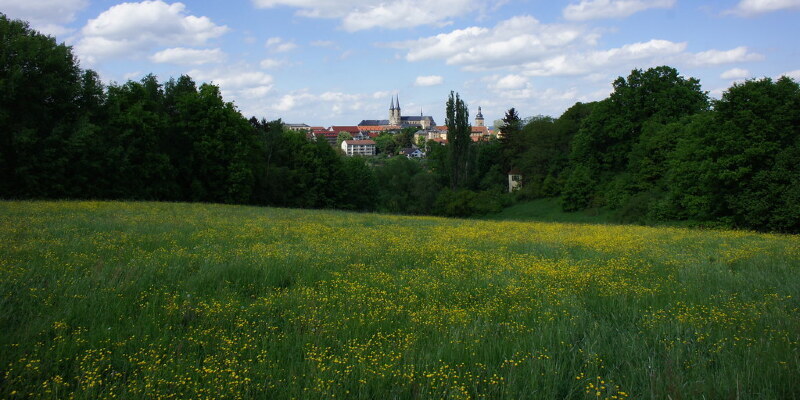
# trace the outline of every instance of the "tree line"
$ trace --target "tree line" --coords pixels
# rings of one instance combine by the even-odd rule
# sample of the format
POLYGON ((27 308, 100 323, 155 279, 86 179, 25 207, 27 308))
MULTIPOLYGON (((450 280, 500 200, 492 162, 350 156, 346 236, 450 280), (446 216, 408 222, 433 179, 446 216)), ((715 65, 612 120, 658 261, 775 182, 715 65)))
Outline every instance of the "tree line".
POLYGON ((0 196, 4 198, 75 198, 213 202, 303 207, 336 207, 346 209, 373 209, 376 197, 374 177, 363 159, 343 158, 324 141, 309 141, 304 134, 285 130, 281 121, 248 120, 229 102, 224 101, 217 86, 207 84, 197 85, 188 75, 161 83, 152 75, 122 84, 103 85, 95 71, 80 69, 69 47, 33 30, 24 22, 11 20, 0 14, 0 196))
MULTIPOLYGON (((449 145, 427 142, 427 159, 344 157, 324 140, 309 140, 304 133, 287 130, 280 120, 244 118, 231 102, 225 102, 215 84, 197 84, 187 75, 161 83, 154 75, 121 84, 103 85, 95 71, 80 69, 71 48, 0 14, 0 198, 74 198, 209 202, 459 216, 470 216, 494 213, 513 202, 546 197, 560 197, 565 212, 608 207, 624 222, 691 221, 706 225, 789 232, 800 232, 800 90, 791 78, 753 80, 732 85, 719 100, 711 101, 696 78, 685 78, 669 66, 634 71, 614 81, 614 91, 607 99, 592 103, 577 103, 557 118, 541 116, 521 119, 516 109, 509 109, 502 122, 500 139, 471 141, 468 108, 456 92, 445 102, 449 145), (506 193, 509 170, 523 175, 522 189, 512 195, 506 193)), ((377 139, 382 150, 390 153, 411 144, 413 131, 377 139)))
POLYGON ((520 128, 504 129, 506 163, 519 169, 524 176, 523 198, 560 197, 565 212, 604 207, 614 210, 621 221, 650 223, 679 220, 710 226, 745 228, 765 231, 800 232, 800 85, 789 77, 757 79, 734 84, 717 100, 710 100, 697 79, 683 77, 674 68, 663 66, 644 70, 635 70, 626 78, 617 78, 612 93, 607 99, 589 104, 578 103, 556 119, 545 117, 532 118, 520 128))

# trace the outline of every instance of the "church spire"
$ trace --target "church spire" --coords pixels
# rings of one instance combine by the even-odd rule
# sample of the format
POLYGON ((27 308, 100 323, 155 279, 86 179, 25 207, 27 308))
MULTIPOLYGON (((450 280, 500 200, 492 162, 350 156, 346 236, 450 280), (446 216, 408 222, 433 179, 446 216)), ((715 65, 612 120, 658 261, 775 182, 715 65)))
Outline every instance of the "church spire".
POLYGON ((391 100, 390 109, 391 110, 395 110, 395 108, 394 95, 391 100))

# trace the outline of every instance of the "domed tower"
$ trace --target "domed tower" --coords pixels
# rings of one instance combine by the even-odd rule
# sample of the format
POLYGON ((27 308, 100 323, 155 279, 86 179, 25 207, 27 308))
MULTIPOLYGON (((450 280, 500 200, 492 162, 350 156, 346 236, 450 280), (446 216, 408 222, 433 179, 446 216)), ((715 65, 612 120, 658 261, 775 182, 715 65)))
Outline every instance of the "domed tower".
POLYGON ((480 127, 486 126, 484 124, 484 118, 481 111, 481 107, 478 108, 478 113, 476 114, 475 121, 475 126, 480 127))

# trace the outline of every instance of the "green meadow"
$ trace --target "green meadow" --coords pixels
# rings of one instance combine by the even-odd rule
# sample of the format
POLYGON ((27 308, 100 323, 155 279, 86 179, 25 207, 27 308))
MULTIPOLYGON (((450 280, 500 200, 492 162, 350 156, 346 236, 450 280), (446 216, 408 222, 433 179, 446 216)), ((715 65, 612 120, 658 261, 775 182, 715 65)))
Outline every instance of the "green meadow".
POLYGON ((677 399, 800 398, 800 237, 746 232, 590 224, 467 220, 199 204, 117 202, 4 202, 0 207, 0 398, 85 399, 328 399, 332 398, 579 399, 677 399))

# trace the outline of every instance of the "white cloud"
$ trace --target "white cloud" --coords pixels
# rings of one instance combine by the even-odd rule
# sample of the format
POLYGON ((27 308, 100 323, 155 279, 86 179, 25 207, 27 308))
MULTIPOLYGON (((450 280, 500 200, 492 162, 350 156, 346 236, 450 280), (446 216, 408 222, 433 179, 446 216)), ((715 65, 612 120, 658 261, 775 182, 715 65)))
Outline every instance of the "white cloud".
POLYGON ((218 63, 224 61, 225 55, 219 48, 211 49, 170 48, 157 52, 151 56, 150 60, 157 63, 166 63, 184 65, 198 65, 210 63, 218 63))
POLYGON ((88 22, 81 30, 82 37, 75 46, 76 52, 84 59, 91 63, 100 58, 127 55, 138 55, 156 46, 203 45, 211 39, 219 37, 228 31, 228 27, 215 25, 208 17, 199 17, 186 14, 184 3, 168 4, 160 0, 135 3, 124 3, 113 6, 88 22))
POLYGON ((282 60, 279 60, 267 58, 268 59, 263 59, 259 64, 261 68, 266 69, 270 69, 279 67, 285 65, 286 62, 282 60))
POLYGON ((374 99, 383 99, 395 95, 395 93, 390 91, 377 91, 373 93, 372 93, 371 97, 374 99))
POLYGON ((800 9, 800 0, 741 0, 734 9, 728 12, 731 13, 746 16, 750 16, 787 9, 800 9))
MULTIPOLYGON (((568 76, 603 77, 623 69, 667 65, 701 67, 760 60, 764 57, 743 46, 727 50, 714 49, 696 53, 687 52, 688 43, 657 39, 627 44, 620 47, 608 49, 596 49, 599 36, 597 32, 587 31, 585 27, 566 24, 543 24, 530 16, 519 16, 500 22, 494 27, 470 27, 414 40, 387 44, 388 46, 405 50, 405 59, 412 62, 439 58, 449 65, 457 65, 468 71, 479 71, 495 69, 509 70, 517 76, 568 76)), ((514 77, 507 77, 504 85, 512 85, 514 77)))
POLYGON ((577 4, 571 4, 563 10, 563 15, 567 20, 582 21, 595 19, 612 18, 623 18, 638 12, 653 8, 670 8, 674 5, 676 0, 583 0, 577 4))
POLYGON ((67 33, 73 31, 63 25, 74 21, 76 16, 77 12, 88 6, 88 0, 0 0, 0 10, 9 17, 15 19, 21 19, 29 22, 33 28, 45 34, 58 35, 67 33))
POLYGON ((274 81, 272 76, 260 71, 254 71, 238 67, 229 68, 210 70, 192 70, 187 74, 199 81, 212 83, 219 86, 226 101, 233 101, 237 103, 245 103, 249 100, 256 99, 264 96, 271 92, 274 86, 274 81))
POLYGON ((444 80, 442 76, 431 75, 433 76, 420 76, 416 78, 414 85, 420 87, 434 86, 442 84, 444 80))
POLYGON ((529 84, 528 80, 526 77, 519 75, 511 74, 498 79, 496 83, 493 87, 501 90, 508 89, 520 89, 528 86, 529 84))
POLYGON ((313 110, 318 115, 324 115, 328 118, 339 115, 346 111, 361 111, 374 102, 365 100, 371 99, 372 95, 360 94, 353 94, 341 92, 324 92, 320 94, 312 94, 306 89, 285 94, 267 108, 279 113, 289 113, 294 110, 300 109, 305 110, 313 110))
POLYGON ((269 8, 281 6, 286 6, 298 8, 297 15, 312 18, 332 18, 341 20, 343 28, 348 31, 355 31, 374 28, 396 29, 413 27, 423 25, 440 25, 447 24, 450 19, 476 11, 486 4, 486 0, 440 0, 433 2, 422 0, 396 0, 388 2, 384 0, 340 0, 336 1, 324 0, 252 0, 255 6, 261 8, 269 8))
POLYGON ((686 42, 678 43, 665 40, 658 40, 654 39, 647 42, 641 42, 629 44, 613 49, 580 53, 562 54, 540 61, 536 61, 522 65, 521 69, 526 75, 536 76, 575 75, 591 74, 598 70, 628 65, 633 62, 642 63, 656 63, 658 59, 667 55, 679 54, 685 50, 686 42))
POLYGON ((293 42, 289 41, 285 41, 285 40, 279 37, 273 37, 266 40, 265 46, 273 52, 279 53, 282 52, 287 52, 293 50, 298 46, 293 42))
POLYGON ((747 47, 742 46, 727 50, 710 50, 694 54, 688 56, 686 61, 693 66, 709 66, 741 62, 756 61, 762 60, 763 56, 759 54, 750 52, 747 47))
POLYGON ((409 41, 390 43, 389 46, 408 50, 405 58, 409 61, 417 61, 429 59, 445 59, 447 64, 461 65, 470 70, 477 70, 509 66, 532 60, 540 59, 577 46, 593 44, 597 38, 596 34, 586 32, 584 28, 570 25, 553 25, 543 24, 531 16, 517 16, 499 23, 493 28, 471 27, 420 39, 409 41))
POLYGON ((739 47, 729 50, 710 50, 697 53, 686 53, 687 42, 678 43, 665 40, 654 39, 647 42, 643 42, 628 44, 619 48, 579 53, 566 53, 550 58, 521 65, 520 68, 526 75, 533 76, 582 75, 589 75, 603 70, 625 68, 638 68, 663 64, 674 65, 686 65, 694 67, 705 67, 726 64, 762 60, 763 56, 751 52, 745 47, 739 47))
POLYGON ((748 70, 739 68, 733 68, 722 73, 720 77, 723 79, 742 79, 751 76, 750 72, 748 70))

